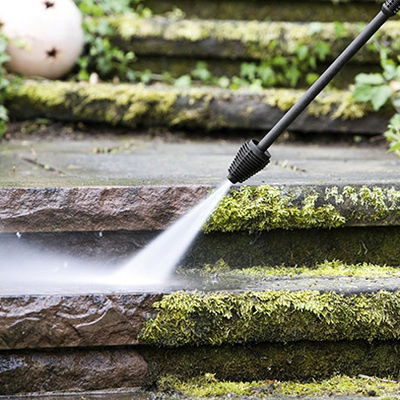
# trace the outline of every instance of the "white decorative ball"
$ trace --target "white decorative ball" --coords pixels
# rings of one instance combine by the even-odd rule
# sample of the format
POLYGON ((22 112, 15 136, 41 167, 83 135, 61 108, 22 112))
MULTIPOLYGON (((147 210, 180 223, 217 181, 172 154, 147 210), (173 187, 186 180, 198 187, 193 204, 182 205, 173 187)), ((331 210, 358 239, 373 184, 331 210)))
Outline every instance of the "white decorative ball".
POLYGON ((0 22, 2 26, 2 32, 9 40, 7 51, 11 58, 8 64, 9 69, 27 76, 37 76, 51 79, 55 79, 64 75, 73 67, 82 51, 84 42, 84 35, 82 27, 82 18, 79 10, 72 0, 0 0, 0 22))

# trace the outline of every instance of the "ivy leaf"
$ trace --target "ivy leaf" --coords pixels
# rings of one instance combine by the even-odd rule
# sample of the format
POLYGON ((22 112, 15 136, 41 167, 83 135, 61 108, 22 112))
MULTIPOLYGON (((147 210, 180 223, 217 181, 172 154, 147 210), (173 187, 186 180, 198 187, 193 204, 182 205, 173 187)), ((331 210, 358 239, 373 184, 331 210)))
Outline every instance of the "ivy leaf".
POLYGON ((306 76, 306 80, 307 84, 311 85, 312 84, 319 78, 319 74, 315 73, 308 73, 306 76))
POLYGON ((400 151, 400 142, 398 142, 394 144, 391 144, 389 150, 387 151, 391 152, 400 151))
POLYGON ((361 103, 365 103, 371 100, 372 96, 372 88, 370 85, 362 84, 356 84, 356 85, 353 92, 353 97, 355 101, 361 103))
POLYGON ((184 75, 175 80, 175 81, 174 85, 179 88, 186 88, 190 86, 191 84, 191 77, 188 75, 184 75))
POLYGON ((304 60, 307 56, 309 51, 308 47, 305 45, 299 45, 296 49, 296 51, 297 55, 300 60, 304 60))
POLYGON ((385 83, 385 81, 382 75, 378 73, 368 74, 362 73, 357 75, 355 79, 356 83, 374 85, 381 85, 385 83))
POLYGON ((314 49, 318 56, 321 61, 325 60, 327 55, 330 53, 330 47, 327 43, 318 41, 318 42, 315 44, 314 49))
POLYGON ((387 101, 390 97, 392 93, 392 92, 389 86, 385 85, 381 85, 373 88, 371 102, 374 110, 376 111, 380 109, 387 101))
POLYGON ((243 63, 241 66, 241 68, 240 73, 241 77, 246 78, 250 80, 254 80, 256 75, 256 72, 257 68, 255 64, 251 63, 243 63))

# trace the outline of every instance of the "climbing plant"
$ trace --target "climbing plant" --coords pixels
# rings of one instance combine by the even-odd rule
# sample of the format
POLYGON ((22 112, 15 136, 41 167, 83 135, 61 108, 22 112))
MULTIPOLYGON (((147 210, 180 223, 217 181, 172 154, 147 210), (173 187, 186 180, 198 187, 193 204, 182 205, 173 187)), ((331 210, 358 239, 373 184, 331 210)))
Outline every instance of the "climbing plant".
POLYGON ((397 112, 391 119, 387 129, 384 134, 390 144, 389 151, 395 152, 400 156, 400 70, 400 66, 392 60, 387 58, 386 52, 381 52, 381 58, 382 72, 367 74, 363 73, 356 76, 354 85, 353 96, 357 102, 364 103, 370 103, 375 111, 379 110, 387 104, 391 104, 397 112))
POLYGON ((400 157, 400 114, 395 114, 391 119, 388 128, 384 134, 388 141, 390 145, 389 147, 389 151, 394 152, 396 152, 400 157))
POLYGON ((100 18, 113 14, 120 14, 132 12, 136 12, 146 16, 150 14, 150 10, 146 8, 141 4, 141 0, 75 0, 84 17, 83 20, 83 26, 85 34, 85 51, 78 61, 79 69, 75 76, 79 80, 89 80, 91 74, 95 73, 102 79, 108 79, 117 78, 123 80, 131 81, 135 79, 136 75, 132 72, 132 62, 135 58, 134 52, 125 52, 113 44, 111 40, 112 36, 116 33, 114 28, 106 18, 100 18))

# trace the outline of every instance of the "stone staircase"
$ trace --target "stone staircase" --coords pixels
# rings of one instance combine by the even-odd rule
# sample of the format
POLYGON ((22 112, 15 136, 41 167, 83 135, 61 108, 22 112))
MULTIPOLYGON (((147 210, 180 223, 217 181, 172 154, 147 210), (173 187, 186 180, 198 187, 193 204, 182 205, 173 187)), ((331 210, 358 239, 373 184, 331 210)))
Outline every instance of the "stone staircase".
MULTIPOLYGON (((166 287, 145 289, 89 285, 49 285, 39 281, 27 288, 22 279, 11 284, 0 281, 0 399, 38 398, 137 400, 207 398, 340 399, 400 399, 399 331, 400 327, 400 160, 377 140, 392 113, 390 108, 375 112, 368 106, 355 103, 345 86, 357 72, 377 69, 379 60, 375 51, 367 48, 324 95, 294 123, 290 131, 319 139, 330 134, 330 141, 283 141, 271 147, 271 164, 241 187, 236 185, 221 203, 176 271, 176 282, 166 287), (347 136, 351 141, 332 140, 347 136)), ((220 183, 243 138, 262 136, 299 97, 305 88, 274 87, 261 91, 220 89, 207 85, 185 88, 162 85, 56 82, 26 80, 6 94, 12 120, 8 140, 0 143, 0 276, 17 257, 30 259, 38 271, 54 251, 67 259, 72 256, 111 269, 137 252, 220 183)), ((138 68, 154 67, 154 72, 187 73, 199 61, 206 61, 213 73, 236 74, 242 62, 262 62, 266 56, 297 57, 298 46, 315 47, 315 36, 328 42, 330 50, 318 68, 331 60, 378 8, 377 3, 361 0, 332 3, 320 0, 297 2, 254 1, 148 1, 155 14, 144 21, 130 16, 113 17, 120 33, 113 39, 122 48, 136 51, 138 68), (177 5, 185 15, 173 9, 177 5)), ((392 40, 393 55, 397 55, 397 21, 390 23, 381 34, 383 40, 392 40)))

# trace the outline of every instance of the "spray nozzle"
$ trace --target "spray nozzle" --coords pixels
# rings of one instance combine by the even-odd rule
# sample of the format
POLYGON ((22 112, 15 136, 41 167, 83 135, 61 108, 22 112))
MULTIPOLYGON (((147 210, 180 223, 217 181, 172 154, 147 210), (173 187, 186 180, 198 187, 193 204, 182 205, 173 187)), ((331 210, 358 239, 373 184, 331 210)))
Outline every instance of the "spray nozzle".
POLYGON ((229 168, 228 178, 232 183, 243 182, 264 168, 269 162, 271 156, 268 151, 261 150, 258 146, 258 141, 254 140, 249 140, 244 143, 239 150, 229 168))

